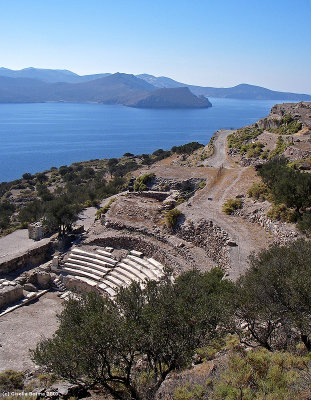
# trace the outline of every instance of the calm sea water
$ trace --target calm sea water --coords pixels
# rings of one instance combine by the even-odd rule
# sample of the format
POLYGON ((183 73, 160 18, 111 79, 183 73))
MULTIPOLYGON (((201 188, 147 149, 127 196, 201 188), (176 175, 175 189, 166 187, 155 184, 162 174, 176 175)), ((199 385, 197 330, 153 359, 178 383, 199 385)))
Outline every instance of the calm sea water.
POLYGON ((34 173, 48 169, 53 166, 68 165, 73 162, 98 158, 120 157, 127 151, 136 154, 149 153, 159 148, 169 149, 173 146, 195 141, 207 144, 213 133, 219 129, 231 128, 238 128, 254 122, 268 114, 275 101, 253 101, 226 99, 210 99, 213 104, 212 108, 200 110, 159 110, 137 109, 120 106, 112 106, 97 104, 71 104, 55 103, 33 104, 0 104, 0 132, 1 144, 0 167, 0 181, 8 181, 19 178, 25 172, 34 173))

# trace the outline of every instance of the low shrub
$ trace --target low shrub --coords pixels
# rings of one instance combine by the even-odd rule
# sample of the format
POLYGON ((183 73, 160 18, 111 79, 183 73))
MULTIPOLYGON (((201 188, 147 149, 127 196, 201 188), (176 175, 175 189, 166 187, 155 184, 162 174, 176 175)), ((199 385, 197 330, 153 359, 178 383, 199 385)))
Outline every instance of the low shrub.
POLYGON ((97 220, 101 218, 103 215, 107 213, 110 208, 111 204, 116 201, 116 198, 112 198, 106 205, 102 207, 98 210, 97 211, 95 215, 95 217, 97 220))
POLYGON ((155 174, 153 173, 149 173, 147 174, 142 175, 138 177, 137 177, 134 183, 134 191, 143 191, 147 189, 147 185, 146 184, 152 180, 153 178, 154 180, 155 174))
POLYGON ((168 228, 173 229, 175 228, 178 219, 182 213, 181 211, 175 208, 173 209, 168 211, 165 215, 165 223, 168 228))
POLYGON ((228 199, 223 205, 222 210, 225 214, 230 215, 236 210, 241 208, 242 206, 242 200, 240 199, 228 199))
POLYGON ((273 220, 277 220, 285 222, 295 222, 297 218, 295 210, 289 208, 284 204, 281 204, 277 205, 273 205, 269 211, 267 213, 268 218, 269 218, 273 220))
POLYGON ((7 370, 1 373, 0 374, 0 391, 2 392, 6 391, 6 392, 15 390, 19 390, 23 389, 24 385, 23 382, 25 378, 24 373, 22 372, 11 370, 7 370))
POLYGON ((254 182, 247 192, 248 196, 261 201, 268 199, 269 195, 269 190, 267 186, 262 182, 254 182))

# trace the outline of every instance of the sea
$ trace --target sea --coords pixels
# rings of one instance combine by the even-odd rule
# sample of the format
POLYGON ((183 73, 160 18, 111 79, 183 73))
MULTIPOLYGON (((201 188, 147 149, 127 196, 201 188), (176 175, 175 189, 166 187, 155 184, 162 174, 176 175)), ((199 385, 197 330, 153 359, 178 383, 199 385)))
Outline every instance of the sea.
POLYGON ((205 109, 139 109, 116 105, 57 103, 0 104, 0 138, 1 142, 0 165, 0 182, 18 179, 26 172, 34 173, 84 160, 119 157, 128 152, 135 154, 150 153, 160 148, 166 150, 174 146, 196 141, 206 145, 214 133, 220 129, 234 129, 248 125, 268 115, 272 105, 284 101, 246 100, 209 98, 213 107, 205 109))

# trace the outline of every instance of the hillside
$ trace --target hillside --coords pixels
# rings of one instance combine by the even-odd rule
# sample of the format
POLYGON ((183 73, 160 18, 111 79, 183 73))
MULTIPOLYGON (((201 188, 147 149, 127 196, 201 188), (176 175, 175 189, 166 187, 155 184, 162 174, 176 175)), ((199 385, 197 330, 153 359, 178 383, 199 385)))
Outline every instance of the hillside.
POLYGON ((311 101, 311 95, 286 92, 274 91, 258 86, 247 84, 240 84, 234 87, 226 88, 205 87, 182 83, 166 77, 156 77, 152 75, 145 74, 138 75, 136 76, 160 88, 170 88, 186 86, 195 94, 209 97, 222 98, 231 98, 253 100, 276 100, 311 101))
MULTIPOLYGON (((0 76, 0 103, 35 102, 75 102, 79 103, 92 102, 108 104, 120 104, 141 107, 142 103, 138 103, 138 101, 148 97, 149 92, 157 92, 157 88, 147 82, 129 74, 116 73, 96 79, 92 79, 85 82, 73 83, 60 82, 56 83, 49 83, 41 80, 28 78, 16 78, 0 76)), ((161 108, 181 108, 196 108, 205 107, 209 105, 208 99, 200 99, 188 91, 176 91, 172 92, 171 89, 162 89, 162 91, 156 94, 149 106, 150 107, 153 100, 154 106, 161 104, 161 108)))
POLYGON ((159 89, 152 92, 144 96, 135 102, 130 103, 126 104, 133 107, 142 108, 207 108, 212 106, 208 99, 203 96, 196 97, 187 87, 178 87, 180 88, 163 89, 159 89))
POLYGON ((82 82, 97 79, 109 75, 109 73, 96 74, 90 75, 81 76, 75 73, 68 70, 59 70, 47 69, 33 68, 32 67, 19 70, 13 70, 5 68, 0 68, 0 76, 8 77, 13 78, 25 78, 41 80, 41 81, 49 83, 55 83, 59 82, 74 83, 82 82))
MULTIPOLYGON (((198 86, 179 82, 164 76, 158 77, 148 74, 140 74, 135 77, 146 82, 153 86, 154 90, 158 88, 170 88, 187 87, 197 96, 202 95, 206 97, 225 98, 232 98, 250 100, 276 100, 299 101, 311 101, 311 95, 286 92, 275 91, 258 86, 247 84, 240 84, 236 86, 228 88, 221 88, 198 86)), ((40 69, 38 68, 27 68, 17 71, 4 68, 0 68, 0 77, 35 79, 47 83, 83 83, 118 74, 103 73, 87 75, 79 75, 67 70, 40 69)), ((12 93, 11 98, 15 99, 12 93)), ((120 74, 130 76, 129 74, 120 74)))
MULTIPOLYGON (((74 307, 65 315, 76 319, 68 324, 68 335, 56 342, 65 346, 59 354, 70 354, 60 375, 64 379, 75 370, 83 353, 85 359, 98 360, 98 348, 106 348, 110 342, 109 355, 117 351, 114 341, 117 334, 123 357, 132 347, 136 363, 123 363, 132 375, 139 383, 140 399, 221 399, 236 386, 236 400, 240 398, 240 385, 257 393, 274 377, 269 390, 279 399, 279 382, 284 386, 282 393, 290 393, 285 399, 300 398, 305 391, 305 377, 310 369, 310 358, 303 358, 310 352, 310 241, 300 240, 310 234, 311 176, 304 164, 311 166, 307 153, 292 159, 283 145, 280 149, 277 143, 279 137, 291 144, 292 152, 310 144, 310 103, 275 104, 268 116, 251 126, 234 131, 223 130, 216 132, 208 146, 195 142, 173 147, 168 152, 158 148, 152 155, 127 153, 119 159, 93 160, 60 167, 32 175, 25 173, 22 179, 1 184, 1 226, 4 237, 0 238, 1 297, 7 307, 1 317, 3 331, 0 356, 0 376, 4 382, 6 369, 37 371, 37 366, 44 366, 53 351, 31 360, 29 353, 42 339, 65 332, 56 330, 59 325, 56 314, 73 302, 62 302, 73 296, 77 300, 78 292, 93 292, 97 295, 96 305, 103 300, 118 306, 98 308, 109 312, 109 323, 102 328, 89 304, 80 326, 74 330, 81 308, 74 307), (167 346, 179 357, 181 345, 186 357, 181 359, 182 368, 173 367, 165 380, 159 382, 151 396, 145 394, 154 382, 152 374, 141 382, 141 372, 150 371, 141 343, 141 331, 147 341, 147 352, 156 346, 157 354, 163 350, 168 354, 167 346), (29 239, 27 229, 12 230, 25 227, 43 217, 50 231, 44 239, 37 241, 29 239), (271 153, 276 149, 288 158, 261 157, 259 141, 268 138, 271 153), (125 307, 126 324, 119 318, 110 319, 111 315, 120 316, 121 304, 125 307), (163 279, 164 266, 171 270, 174 279, 163 279), (242 163, 243 159, 262 162, 260 166, 252 163, 242 163), (202 334, 184 340, 201 328, 202 334), (90 352, 95 340, 102 345, 90 352), (128 326, 134 327, 128 343, 128 326), (131 286, 131 282, 144 283, 143 287, 131 286), (30 333, 19 340, 24 328, 30 333), (14 293, 19 293, 17 304, 13 303, 14 293), (116 294, 123 287, 121 302, 116 294), (211 335, 206 343, 206 325, 211 335), (56 212, 64 220, 55 219, 56 212), (106 340, 107 331, 113 340, 106 340), (300 326, 301 317, 307 323, 300 326), (233 377, 227 385, 227 375, 233 377), (206 315, 211 319, 207 326, 206 315), (146 279, 154 281, 146 285, 146 279)), ((50 385, 47 374, 39 383, 39 376, 31 373, 32 383, 42 391, 50 385)), ((104 395, 106 399, 119 398, 128 400, 129 396, 115 396, 104 395)), ((173 360, 170 352, 163 368, 173 360)), ((58 355, 50 363, 60 365, 58 355)), ((63 387, 64 382, 56 382, 53 387, 63 387)), ((89 376, 88 364, 82 377, 89 376)), ((96 394, 101 389, 96 380, 96 394)))

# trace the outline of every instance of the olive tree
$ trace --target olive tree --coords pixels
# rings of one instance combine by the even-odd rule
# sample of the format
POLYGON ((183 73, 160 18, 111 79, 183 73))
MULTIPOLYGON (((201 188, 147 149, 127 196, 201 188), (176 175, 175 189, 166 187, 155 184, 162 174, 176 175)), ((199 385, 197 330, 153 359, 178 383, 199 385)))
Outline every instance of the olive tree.
POLYGON ((61 377, 76 383, 84 383, 90 386, 101 385, 116 399, 132 399, 141 400, 154 399, 156 391, 171 371, 184 367, 189 363, 196 347, 206 343, 210 336, 221 332, 220 328, 226 317, 232 285, 229 281, 223 280, 223 274, 218 270, 203 274, 195 270, 181 275, 174 283, 168 276, 159 282, 147 281, 143 289, 138 283, 133 283, 130 287, 121 289, 114 300, 94 294, 85 295, 78 299, 69 300, 59 317, 60 325, 53 338, 43 340, 32 353, 35 362, 61 377))

